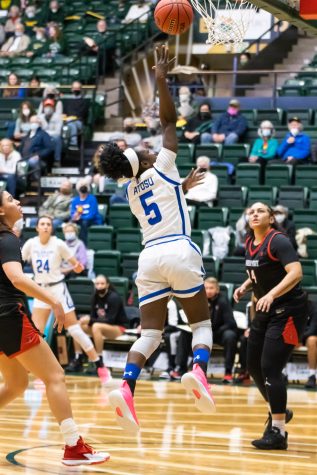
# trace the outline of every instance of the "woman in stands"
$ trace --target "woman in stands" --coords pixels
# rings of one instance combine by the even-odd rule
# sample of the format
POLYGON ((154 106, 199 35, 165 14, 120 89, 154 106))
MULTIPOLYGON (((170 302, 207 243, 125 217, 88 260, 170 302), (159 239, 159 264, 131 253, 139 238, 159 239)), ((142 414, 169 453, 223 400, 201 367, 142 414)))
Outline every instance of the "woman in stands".
MULTIPOLYGON (((95 280, 95 292, 92 299, 90 316, 88 315, 81 317, 79 322, 85 333, 93 337, 94 342, 97 353, 100 359, 102 358, 104 339, 112 340, 122 335, 128 325, 128 322, 124 307, 123 300, 118 294, 108 278, 103 275, 98 275, 95 280)), ((80 346, 74 341, 75 353, 75 358, 72 362, 75 371, 81 371, 83 355, 80 346)))
POLYGON ((18 239, 12 231, 15 222, 22 217, 22 211, 19 203, 7 191, 0 191, 0 370, 2 374, 4 383, 0 389, 0 407, 3 407, 22 394, 28 385, 28 371, 45 382, 47 398, 52 412, 57 420, 66 445, 62 462, 66 465, 73 465, 102 463, 109 459, 109 455, 105 453, 96 453, 80 436, 76 425, 73 419, 70 403, 65 384, 63 371, 46 342, 42 338, 39 332, 31 320, 24 302, 26 294, 44 303, 52 309, 55 315, 58 332, 62 330, 65 318, 62 305, 53 293, 38 285, 23 274, 20 248, 18 239))
POLYGON ((249 218, 250 234, 246 241, 246 267, 248 278, 234 293, 234 298, 237 302, 246 293, 252 290, 256 300, 256 314, 251 323, 247 354, 247 368, 264 399, 268 402, 270 409, 268 423, 262 438, 251 442, 256 448, 267 450, 287 450, 287 439, 288 435, 285 431, 285 425, 292 417, 292 411, 286 409, 287 401, 287 394, 285 381, 282 372, 294 348, 300 341, 304 331, 308 314, 307 297, 299 285, 302 278, 302 269, 296 253, 288 237, 277 230, 273 210, 265 204, 259 202, 252 205, 249 210, 249 218))
MULTIPOLYGON (((34 279, 36 283, 45 288, 49 288, 55 298, 61 302, 65 313, 65 327, 69 333, 85 352, 91 361, 95 363, 99 377, 104 383, 108 378, 108 369, 104 368, 103 361, 98 356, 90 338, 84 332, 78 323, 73 302, 68 290, 64 279, 64 275, 61 271, 61 264, 63 260, 68 261, 73 267, 74 273, 82 273, 83 267, 77 260, 67 246, 64 241, 52 235, 53 231, 52 218, 43 216, 38 219, 37 228, 38 236, 30 239, 26 241, 22 249, 22 257, 24 261, 31 262, 34 274, 34 279)), ((43 333, 48 319, 52 309, 50 305, 38 299, 34 299, 32 317, 39 330, 43 333)))
POLYGON ((206 374, 212 343, 212 333, 207 300, 203 282, 202 256, 199 249, 190 239, 190 221, 178 171, 175 164, 177 149, 176 122, 177 118, 174 104, 167 85, 167 76, 168 68, 171 63, 168 58, 168 48, 164 45, 156 49, 157 57, 155 72, 160 100, 160 118, 163 136, 163 147, 157 156, 146 150, 135 152, 131 147, 122 152, 116 144, 106 144, 100 154, 100 164, 101 172, 115 180, 125 177, 132 179, 126 191, 132 213, 138 218, 142 229, 145 249, 140 253, 137 281, 139 300, 141 311, 141 336, 133 345, 129 353, 121 388, 110 393, 108 399, 115 410, 119 424, 131 430, 138 430, 139 424, 134 410, 133 395, 137 379, 146 361, 160 345, 167 312, 167 302, 171 295, 177 296, 181 302, 193 332, 193 351, 194 363, 193 370, 183 376, 182 383, 195 399, 197 408, 206 413, 214 411, 214 402, 207 383, 206 374))

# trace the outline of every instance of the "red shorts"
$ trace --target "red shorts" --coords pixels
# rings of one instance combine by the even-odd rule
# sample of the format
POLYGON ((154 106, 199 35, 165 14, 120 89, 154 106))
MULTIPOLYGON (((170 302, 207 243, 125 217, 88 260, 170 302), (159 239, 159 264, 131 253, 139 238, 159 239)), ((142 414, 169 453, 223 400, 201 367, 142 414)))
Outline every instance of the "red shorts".
POLYGON ((5 303, 0 303, 0 354, 3 353, 8 357, 12 358, 28 350, 34 346, 40 343, 40 332, 35 326, 24 304, 16 301, 17 302, 5 303))

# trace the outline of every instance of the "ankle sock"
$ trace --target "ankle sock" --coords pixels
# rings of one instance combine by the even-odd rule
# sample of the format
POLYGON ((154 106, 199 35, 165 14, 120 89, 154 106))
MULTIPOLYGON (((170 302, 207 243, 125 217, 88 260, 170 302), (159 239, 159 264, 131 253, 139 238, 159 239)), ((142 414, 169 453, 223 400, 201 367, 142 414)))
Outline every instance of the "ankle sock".
POLYGON ((279 429, 282 436, 285 436, 285 419, 283 420, 274 420, 274 416, 273 415, 272 426, 273 427, 275 427, 279 429))
POLYGON ((63 420, 60 425, 60 429, 65 441, 65 444, 69 446, 75 446, 80 436, 78 432, 78 429, 76 424, 72 418, 68 418, 68 419, 63 420))
POLYGON ((198 364, 204 372, 206 375, 208 362, 209 360, 210 354, 209 350, 208 350, 204 348, 197 348, 193 353, 193 364, 198 364))

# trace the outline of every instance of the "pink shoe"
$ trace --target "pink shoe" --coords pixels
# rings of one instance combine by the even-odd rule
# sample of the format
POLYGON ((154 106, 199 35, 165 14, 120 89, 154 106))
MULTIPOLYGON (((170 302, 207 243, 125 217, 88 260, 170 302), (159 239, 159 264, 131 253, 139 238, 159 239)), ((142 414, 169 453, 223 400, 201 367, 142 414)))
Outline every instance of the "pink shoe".
POLYGON ((135 432, 139 430, 139 423, 135 412, 133 396, 127 382, 123 381, 122 385, 119 389, 109 392, 109 400, 110 404, 115 411, 116 415, 116 420, 119 425, 126 430, 135 432))
POLYGON ((110 456, 107 452, 98 452, 96 451, 80 437, 77 442, 76 446, 65 446, 64 455, 62 461, 63 464, 68 466, 89 465, 98 464, 103 463, 109 460, 110 456))
POLYGON ((194 364, 192 371, 187 373, 182 376, 181 382, 184 387, 189 394, 195 399, 195 405, 201 412, 206 413, 210 413, 215 412, 216 408, 205 374, 201 368, 198 364, 194 364))
POLYGON ((112 377, 110 372, 108 368, 106 367, 99 367, 97 370, 98 377, 100 378, 102 384, 105 385, 111 382, 112 381, 112 377))

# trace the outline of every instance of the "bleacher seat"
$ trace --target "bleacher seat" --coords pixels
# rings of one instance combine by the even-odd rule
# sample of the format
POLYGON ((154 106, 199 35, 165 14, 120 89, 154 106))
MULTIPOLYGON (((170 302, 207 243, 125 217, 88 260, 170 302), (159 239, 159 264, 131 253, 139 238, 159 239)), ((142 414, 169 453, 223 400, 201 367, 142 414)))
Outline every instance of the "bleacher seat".
POLYGON ((234 289, 234 285, 231 283, 229 283, 219 282, 220 291, 225 295, 230 303, 232 302, 234 289))
POLYGON ((213 256, 203 256, 203 265, 206 273, 206 277, 214 277, 218 279, 219 271, 220 264, 219 259, 213 256))
POLYGON ((122 253, 131 253, 129 252, 137 253, 141 252, 142 248, 143 248, 142 243, 142 235, 139 228, 121 228, 121 227, 116 230, 116 249, 122 253))
POLYGON ((109 276, 110 281, 113 285, 118 294, 120 295, 124 302, 124 305, 126 302, 128 297, 129 285, 129 279, 125 277, 109 276))
POLYGON ((243 186, 256 185, 260 184, 261 165, 259 164, 253 164, 241 163, 237 165, 236 170, 236 178, 235 180, 237 185, 243 186))
POLYGON ((291 209, 300 208, 300 209, 305 208, 306 204, 307 196, 307 188, 291 185, 293 186, 280 186, 278 193, 278 198, 277 200, 278 204, 282 205, 291 209))
POLYGON ((129 204, 115 204, 110 206, 109 211, 109 224, 115 228, 130 227, 136 227, 136 220, 131 212, 129 204))
POLYGON ((137 272, 138 266, 139 253, 138 253, 132 252, 134 253, 125 253, 122 257, 122 264, 121 262, 122 270, 122 276, 129 278, 131 280, 134 273, 137 272))
POLYGON ((316 261, 312 259, 302 259, 301 262, 303 274, 303 278, 300 284, 304 287, 316 286, 317 285, 316 266, 316 261))
POLYGON ((230 208, 229 213, 228 221, 228 225, 232 226, 234 229, 238 219, 239 219, 244 211, 244 209, 243 207, 240 207, 236 208, 230 208))
POLYGON ((317 166, 315 165, 302 165, 295 168, 295 185, 300 186, 308 187, 312 187, 317 185, 317 166))
POLYGON ((222 151, 222 160, 223 162, 227 162, 233 164, 234 166, 238 165, 238 163, 242 162, 246 162, 250 152, 250 145, 246 143, 242 144, 224 145, 222 151))
POLYGON ((270 186, 276 186, 278 187, 284 185, 290 185, 292 177, 293 169, 292 165, 282 164, 270 164, 270 163, 266 165, 265 172, 265 185, 270 186))
POLYGON ((224 282, 228 282, 232 283, 236 285, 240 285, 246 280, 247 276, 245 269, 245 263, 243 257, 225 257, 222 262, 221 281, 224 282))
POLYGON ((310 109, 288 109, 290 110, 286 110, 284 115, 285 119, 285 124, 287 124, 289 119, 295 117, 299 118, 304 126, 313 125, 314 110, 310 109))
POLYGON ((293 220, 297 229, 307 227, 312 229, 317 232, 317 210, 307 209, 295 209, 293 213, 293 220))
POLYGON ((107 276, 120 276, 120 267, 121 255, 120 251, 116 250, 112 251, 99 251, 95 252, 94 257, 94 272, 97 274, 103 274, 107 276))
POLYGON ((309 197, 309 208, 315 210, 317 210, 317 186, 314 186, 310 188, 309 197))
POLYGON ((213 164, 211 167, 211 173, 212 173, 217 176, 218 180, 218 186, 220 186, 228 184, 230 181, 230 177, 228 173, 228 169, 226 165, 219 163, 217 165, 213 164))
POLYGON ((276 108, 278 109, 255 109, 254 112, 254 124, 258 126, 260 126, 261 122, 267 120, 268 120, 273 123, 274 126, 283 124, 283 119, 284 111, 280 108, 276 108))
POLYGON ((232 185, 230 186, 221 186, 218 190, 218 198, 217 200, 218 206, 224 207, 239 206, 243 207, 245 204, 247 192, 247 188, 237 185, 232 185))
POLYGON ((192 229, 191 235, 191 239, 194 243, 198 245, 202 252, 203 249, 204 241, 204 231, 200 229, 192 229))
POLYGON ((94 292, 94 285, 91 279, 84 277, 74 277, 76 278, 71 278, 67 281, 67 285, 71 296, 74 302, 75 307, 77 312, 81 314, 85 313, 90 314, 91 310, 91 299, 94 292))
POLYGON ((294 79, 288 79, 279 90, 279 95, 282 96, 300 96, 305 95, 305 82, 304 80, 294 79))
POLYGON ((99 250, 109 250, 113 249, 113 239, 114 235, 113 230, 113 226, 101 225, 93 225, 88 228, 88 248, 96 251, 99 250))
POLYGON ((181 161, 184 162, 193 162, 194 158, 194 148, 195 148, 194 144, 184 143, 179 143, 178 145, 177 158, 177 163, 181 161))
POLYGON ((210 161, 221 161, 222 145, 218 144, 199 144, 201 145, 196 145, 195 150, 195 159, 196 159, 201 156, 206 156, 210 158, 210 161))
POLYGON ((206 230, 213 227, 218 226, 225 226, 227 221, 227 216, 228 212, 227 208, 215 208, 201 207, 198 211, 198 215, 197 228, 206 230))
POLYGON ((309 259, 317 259, 317 235, 308 235, 307 238, 307 254, 309 259))
POLYGON ((193 162, 186 162, 178 161, 177 164, 178 171, 181 178, 185 178, 192 169, 193 168, 195 168, 195 166, 193 162))
POLYGON ((275 187, 274 187, 262 185, 260 186, 249 186, 248 189, 248 197, 247 202, 248 206, 256 202, 263 202, 271 206, 275 205, 277 192, 275 187))

